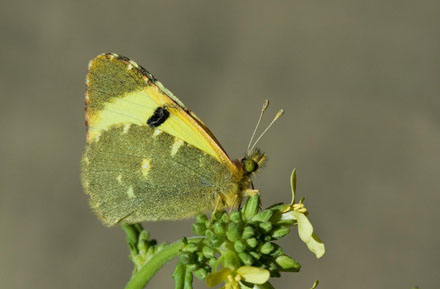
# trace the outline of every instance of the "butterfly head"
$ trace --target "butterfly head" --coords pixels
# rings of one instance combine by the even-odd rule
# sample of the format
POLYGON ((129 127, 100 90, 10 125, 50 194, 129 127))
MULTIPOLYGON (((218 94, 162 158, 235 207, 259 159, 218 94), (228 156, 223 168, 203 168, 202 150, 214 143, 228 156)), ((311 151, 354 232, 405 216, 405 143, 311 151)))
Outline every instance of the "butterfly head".
POLYGON ((241 164, 245 175, 250 175, 254 173, 262 166, 266 159, 266 156, 264 152, 257 148, 256 148, 246 154, 241 160, 241 164))

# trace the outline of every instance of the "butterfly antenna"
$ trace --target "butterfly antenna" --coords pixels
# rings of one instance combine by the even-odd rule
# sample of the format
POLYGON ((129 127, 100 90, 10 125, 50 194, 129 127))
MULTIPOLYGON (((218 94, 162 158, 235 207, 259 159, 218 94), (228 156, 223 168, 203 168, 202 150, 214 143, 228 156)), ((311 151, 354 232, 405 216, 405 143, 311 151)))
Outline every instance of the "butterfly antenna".
POLYGON ((273 120, 271 122, 261 134, 258 138, 253 145, 250 150, 253 150, 255 146, 258 142, 269 129, 275 122, 277 120, 284 114, 284 110, 282 108, 275 116, 273 120))
POLYGON ((251 144, 258 128, 263 115, 267 108, 268 108, 269 104, 269 100, 267 98, 264 103, 262 109, 260 113, 260 115, 255 128, 251 137, 248 147, 248 152, 251 145, 251 144))

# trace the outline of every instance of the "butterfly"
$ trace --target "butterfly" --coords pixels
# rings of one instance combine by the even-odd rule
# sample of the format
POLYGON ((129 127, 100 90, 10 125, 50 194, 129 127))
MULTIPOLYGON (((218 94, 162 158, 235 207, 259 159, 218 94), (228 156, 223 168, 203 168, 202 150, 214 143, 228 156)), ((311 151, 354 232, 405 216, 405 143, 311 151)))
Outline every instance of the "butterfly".
POLYGON ((104 53, 90 61, 86 82, 85 113, 87 141, 86 149, 81 161, 81 177, 84 190, 89 196, 91 207, 101 221, 108 226, 120 223, 135 223, 144 221, 173 220, 188 218, 207 211, 238 207, 244 195, 256 191, 250 189, 251 177, 265 161, 266 155, 258 149, 251 149, 242 159, 233 161, 228 156, 218 141, 204 123, 148 71, 128 58, 114 53, 104 53))

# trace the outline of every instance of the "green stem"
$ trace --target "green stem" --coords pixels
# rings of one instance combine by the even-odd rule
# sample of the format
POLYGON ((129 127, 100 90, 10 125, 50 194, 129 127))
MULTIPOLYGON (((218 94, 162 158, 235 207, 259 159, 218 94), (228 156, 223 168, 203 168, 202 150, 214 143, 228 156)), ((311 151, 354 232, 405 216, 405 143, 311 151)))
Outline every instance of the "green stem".
POLYGON ((180 240, 170 244, 157 253, 136 273, 132 277, 126 285, 125 289, 140 289, 144 288, 149 281, 160 269, 164 265, 178 255, 179 251, 185 244, 180 240))
MULTIPOLYGON (((177 256, 178 256, 179 252, 185 245, 183 241, 180 240, 170 244, 155 254, 138 272, 134 274, 125 287, 125 289, 141 289, 145 287, 150 280, 161 268, 163 266, 177 256)), ((187 241, 193 242, 203 238, 192 238, 187 241)))

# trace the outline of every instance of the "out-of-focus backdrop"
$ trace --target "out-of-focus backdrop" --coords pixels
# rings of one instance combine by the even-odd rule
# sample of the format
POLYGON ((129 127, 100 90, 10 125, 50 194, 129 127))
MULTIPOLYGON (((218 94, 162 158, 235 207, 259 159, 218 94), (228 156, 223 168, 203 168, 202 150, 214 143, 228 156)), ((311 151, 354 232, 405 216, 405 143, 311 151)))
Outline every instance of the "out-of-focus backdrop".
MULTIPOLYGON (((84 84, 88 61, 102 52, 114 52, 128 56, 149 70, 192 109, 212 129, 232 158, 239 157, 244 153, 264 98, 270 98, 271 104, 266 123, 279 108, 285 108, 285 115, 258 145, 269 155, 268 165, 256 178, 255 185, 261 191, 264 205, 290 200, 289 176, 293 167, 298 169, 298 196, 305 196, 313 226, 326 245, 327 254, 318 261, 294 233, 281 243, 287 252, 303 265, 302 272, 285 274, 273 282, 276 288, 310 288, 315 278, 321 281, 319 288, 410 288, 415 285, 425 288, 435 288, 439 285, 440 203, 439 182, 440 162, 440 1, 375 1, 170 1, 76 1, 7 1, 0 8, 1 172, 0 177, 0 288, 123 288, 132 270, 122 230, 118 227, 105 229, 90 210, 79 180, 79 161, 85 145, 84 110, 84 84)), ((160 241, 172 241, 191 234, 191 221, 147 223, 145 227, 160 241)), ((152 280, 150 288, 172 288, 171 274, 173 266, 169 265, 152 280)))

